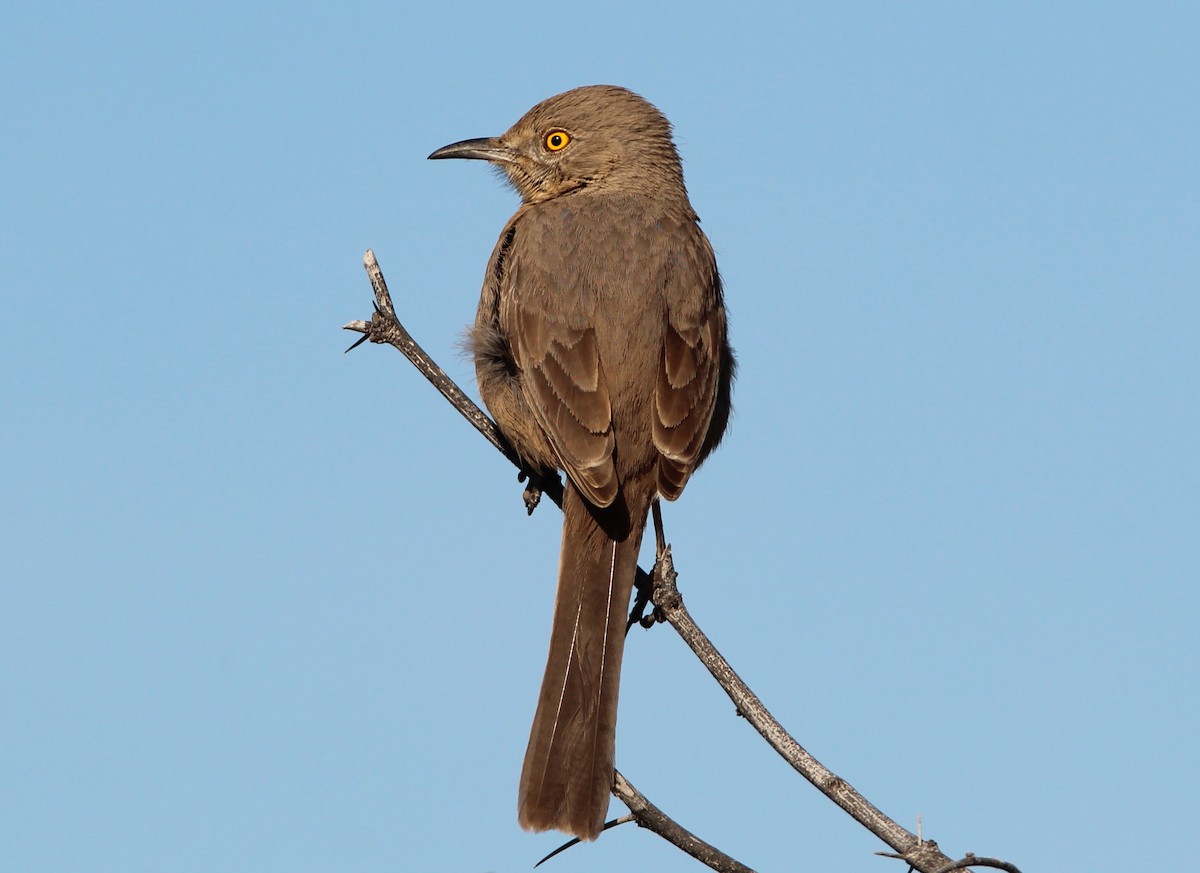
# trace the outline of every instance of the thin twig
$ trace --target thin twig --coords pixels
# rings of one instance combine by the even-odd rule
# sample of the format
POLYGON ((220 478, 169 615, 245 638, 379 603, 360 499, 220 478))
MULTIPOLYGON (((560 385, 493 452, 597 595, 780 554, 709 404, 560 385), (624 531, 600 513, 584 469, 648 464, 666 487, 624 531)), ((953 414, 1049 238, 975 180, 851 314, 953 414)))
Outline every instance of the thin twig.
POLYGON ((935 873, 950 873, 954 871, 976 866, 987 867, 1003 870, 1007 873, 1022 873, 1017 866, 999 859, 984 857, 977 857, 972 853, 968 853, 963 859, 941 868, 935 873))
MULTIPOLYGON (((630 809, 630 814, 616 818, 604 824, 602 832, 631 821, 653 832, 719 873, 756 873, 753 870, 700 839, 677 823, 652 803, 619 772, 614 770, 614 786, 611 792, 630 809)), ((535 864, 534 868, 581 842, 580 838, 573 838, 549 853, 535 864)))
POLYGON ((656 540, 656 562, 658 561, 667 546, 663 524, 661 506, 661 501, 656 497, 651 504, 652 514, 656 540))
MULTIPOLYGON (((364 334, 347 352, 369 339, 372 343, 389 344, 401 351, 427 380, 499 451, 524 474, 529 475, 523 466, 520 458, 488 415, 464 393, 436 362, 432 360, 398 320, 384 277, 372 250, 368 249, 364 256, 364 265, 375 293, 375 312, 370 321, 352 321, 342 328, 364 334)), ((546 493, 556 504, 561 506, 561 483, 556 480, 537 481, 537 487, 546 493)))
MULTIPOLYGON (((534 865, 535 869, 544 863, 557 855, 582 842, 581 838, 575 837, 561 845, 545 856, 534 865)), ((636 818, 632 814, 628 814, 611 820, 607 822, 602 826, 601 831, 606 831, 620 825, 632 822, 636 822, 636 818)))
POLYGON ((707 843, 701 840, 680 826, 642 795, 620 772, 616 770, 613 794, 629 808, 639 826, 647 828, 714 870, 724 873, 755 873, 752 869, 744 865, 707 843))

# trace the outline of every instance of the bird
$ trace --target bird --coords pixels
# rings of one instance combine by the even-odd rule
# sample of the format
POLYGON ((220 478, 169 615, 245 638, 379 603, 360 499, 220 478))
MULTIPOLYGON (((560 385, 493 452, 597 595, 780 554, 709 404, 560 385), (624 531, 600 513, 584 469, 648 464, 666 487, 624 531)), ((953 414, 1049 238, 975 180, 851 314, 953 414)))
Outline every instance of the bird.
POLYGON ((730 416, 735 360, 727 335, 727 314, 715 255, 689 199, 670 123, 655 106, 623 86, 591 85, 569 90, 538 103, 500 136, 462 140, 435 150, 429 159, 472 159, 492 163, 520 195, 521 205, 504 226, 488 263, 475 321, 467 336, 481 398, 531 477, 565 476, 562 543, 548 657, 517 792, 519 822, 528 831, 556 830, 593 841, 603 828, 614 778, 617 707, 626 622, 641 541, 652 502, 679 498, 691 475, 723 438, 730 416))

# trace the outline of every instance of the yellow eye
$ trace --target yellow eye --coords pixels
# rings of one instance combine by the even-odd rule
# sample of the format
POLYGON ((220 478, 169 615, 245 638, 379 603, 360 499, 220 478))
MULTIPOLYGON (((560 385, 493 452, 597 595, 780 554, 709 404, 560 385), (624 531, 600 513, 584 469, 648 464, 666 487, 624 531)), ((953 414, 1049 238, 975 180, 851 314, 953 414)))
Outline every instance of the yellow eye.
POLYGON ((564 131, 558 130, 548 133, 544 142, 547 149, 551 151, 559 151, 566 147, 571 140, 569 134, 564 131))

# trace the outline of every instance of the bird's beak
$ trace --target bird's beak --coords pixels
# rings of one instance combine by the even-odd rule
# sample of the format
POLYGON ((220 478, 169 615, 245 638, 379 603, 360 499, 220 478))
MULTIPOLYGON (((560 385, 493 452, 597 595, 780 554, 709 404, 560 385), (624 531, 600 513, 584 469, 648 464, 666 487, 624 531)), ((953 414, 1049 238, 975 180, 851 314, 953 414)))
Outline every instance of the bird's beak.
POLYGON ((483 160, 492 162, 505 163, 511 162, 513 158, 513 153, 511 149, 501 143, 497 137, 469 139, 450 144, 436 150, 427 157, 432 160, 454 158, 483 160))

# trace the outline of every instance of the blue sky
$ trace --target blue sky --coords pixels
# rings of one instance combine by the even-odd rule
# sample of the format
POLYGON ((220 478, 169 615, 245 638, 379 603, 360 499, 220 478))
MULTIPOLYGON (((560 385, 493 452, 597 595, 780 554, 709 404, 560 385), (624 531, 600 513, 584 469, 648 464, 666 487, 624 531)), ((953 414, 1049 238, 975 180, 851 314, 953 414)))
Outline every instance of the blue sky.
MULTIPOLYGON (((697 621, 805 747, 903 825, 936 838, 947 852, 1001 855, 1030 871, 1121 871, 1174 860, 1190 844, 1198 803, 1200 503, 1200 65, 1194 4, 609 4, 600 9, 532 4, 41 4, 8 11, 1 38, 0 445, 0 578, 0 866, 16 871, 524 871, 559 841, 515 825, 515 787, 545 655, 560 525, 552 508, 525 518, 513 472, 393 350, 369 345, 348 356, 342 324, 371 312, 361 253, 375 249, 407 326, 466 389, 475 386, 456 343, 473 313, 485 262, 516 197, 480 165, 424 160, 443 143, 501 132, 537 100, 581 83, 623 83, 655 102, 674 122, 691 195, 720 257, 741 366, 732 435, 665 516, 684 593, 697 621)), ((679 822, 758 869, 881 871, 880 845, 767 751, 669 629, 633 633, 626 656, 617 764, 679 822)), ((650 835, 628 826, 552 861, 552 870, 701 869, 650 835)))

